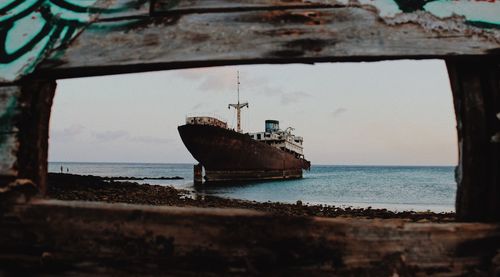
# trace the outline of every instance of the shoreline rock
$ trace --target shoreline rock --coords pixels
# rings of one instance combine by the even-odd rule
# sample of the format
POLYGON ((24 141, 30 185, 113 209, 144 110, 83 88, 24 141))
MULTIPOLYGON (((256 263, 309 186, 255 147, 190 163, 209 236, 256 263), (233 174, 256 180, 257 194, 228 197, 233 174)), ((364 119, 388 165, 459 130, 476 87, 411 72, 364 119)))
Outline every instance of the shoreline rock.
POLYGON ((136 204, 205 207, 253 209, 278 215, 293 216, 345 217, 392 219, 403 219, 414 222, 454 222, 454 213, 415 212, 411 211, 394 212, 383 209, 346 207, 342 208, 334 206, 304 204, 300 200, 293 204, 274 202, 260 202, 225 198, 211 195, 199 194, 193 191, 177 189, 170 186, 164 186, 144 184, 133 182, 110 180, 99 176, 53 173, 49 173, 47 197, 62 200, 101 201, 113 203, 125 203, 136 204))
POLYGON ((181 180, 185 178, 179 176, 167 177, 131 177, 119 176, 117 177, 99 177, 102 178, 104 180, 114 181, 118 181, 137 180, 181 180))

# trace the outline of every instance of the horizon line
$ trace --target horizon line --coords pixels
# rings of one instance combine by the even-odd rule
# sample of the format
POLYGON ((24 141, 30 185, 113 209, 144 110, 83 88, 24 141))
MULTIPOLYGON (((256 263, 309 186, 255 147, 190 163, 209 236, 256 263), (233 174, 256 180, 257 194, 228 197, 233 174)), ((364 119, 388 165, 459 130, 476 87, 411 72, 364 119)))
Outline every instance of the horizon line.
MULTIPOLYGON (((455 167, 459 165, 455 164, 445 164, 441 165, 431 164, 327 164, 320 163, 316 164, 310 164, 313 166, 369 166, 392 167, 455 167)), ((126 161, 128 162, 120 161, 98 161, 100 162, 94 161, 48 161, 48 163, 73 163, 102 164, 178 164, 193 165, 197 163, 183 162, 134 162, 126 161)))

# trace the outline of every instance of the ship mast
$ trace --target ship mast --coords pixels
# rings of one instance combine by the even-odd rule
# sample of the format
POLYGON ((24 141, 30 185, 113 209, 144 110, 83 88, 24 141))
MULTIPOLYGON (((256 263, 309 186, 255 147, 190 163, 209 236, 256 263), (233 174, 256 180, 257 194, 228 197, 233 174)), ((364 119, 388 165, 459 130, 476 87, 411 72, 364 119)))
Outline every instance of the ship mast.
POLYGON ((230 104, 228 105, 228 109, 230 109, 232 107, 236 109, 237 113, 237 127, 236 131, 239 132, 241 132, 241 109, 245 107, 249 108, 248 102, 242 103, 240 103, 239 94, 239 87, 240 83, 239 78, 239 71, 237 71, 237 93, 238 95, 237 104, 230 104))

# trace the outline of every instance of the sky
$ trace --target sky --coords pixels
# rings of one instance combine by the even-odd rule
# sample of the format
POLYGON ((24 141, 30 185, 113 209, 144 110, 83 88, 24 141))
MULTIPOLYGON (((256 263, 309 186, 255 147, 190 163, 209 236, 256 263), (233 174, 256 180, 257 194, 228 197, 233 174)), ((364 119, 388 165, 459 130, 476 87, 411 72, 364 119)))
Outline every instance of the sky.
POLYGON ((266 118, 279 120, 281 129, 291 126, 296 134, 304 137, 304 156, 314 164, 361 165, 456 165, 458 161, 456 127, 451 92, 445 64, 439 60, 412 61, 402 60, 364 63, 336 63, 276 65, 248 65, 189 69, 59 80, 53 105, 50 126, 49 161, 179 163, 194 163, 195 161, 182 143, 176 128, 184 123, 186 116, 203 115, 215 116, 226 121, 232 126, 236 125, 235 110, 226 108, 229 103, 236 103, 237 71, 240 71, 240 84, 241 102, 249 101, 249 108, 242 111, 242 127, 245 132, 263 131, 266 118))

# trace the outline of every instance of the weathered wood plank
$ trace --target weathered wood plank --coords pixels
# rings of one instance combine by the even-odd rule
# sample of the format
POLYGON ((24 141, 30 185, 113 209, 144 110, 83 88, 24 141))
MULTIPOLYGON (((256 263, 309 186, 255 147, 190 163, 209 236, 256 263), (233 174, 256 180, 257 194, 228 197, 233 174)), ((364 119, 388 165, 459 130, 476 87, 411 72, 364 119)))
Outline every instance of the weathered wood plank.
POLYGON ((181 1, 163 0, 153 0, 153 14, 159 14, 168 13, 172 14, 181 13, 196 13, 219 12, 244 11, 263 9, 267 10, 301 8, 314 8, 342 6, 347 6, 347 4, 339 1, 331 0, 259 0, 185 0, 181 1))
POLYGON ((476 59, 467 61, 447 61, 448 69, 454 96, 454 103, 457 121, 457 129, 460 158, 456 176, 458 186, 456 204, 457 216, 459 220, 478 221, 500 221, 500 140, 496 137, 500 137, 500 62, 496 61, 476 59))
POLYGON ((374 10, 356 7, 344 8, 238 12, 228 13, 194 14, 161 17, 152 19, 123 22, 117 31, 112 31, 114 23, 95 23, 77 38, 69 48, 55 53, 40 66, 37 72, 42 75, 59 78, 202 66, 230 64, 257 63, 272 63, 375 60, 402 58, 414 58, 447 57, 459 55, 492 55, 500 46, 499 42, 484 32, 476 34, 472 29, 467 32, 459 28, 460 24, 456 22, 449 26, 447 22, 432 17, 438 27, 436 30, 427 29, 422 25, 408 20, 400 23, 389 24, 381 20, 374 10), (107 27, 109 31, 103 32, 107 27))
POLYGON ((271 274, 370 275, 375 276, 444 274, 448 276, 461 276, 471 274, 499 273, 498 254, 500 247, 500 224, 435 223, 410 223, 399 220, 337 219, 271 216, 267 214, 248 210, 183 208, 112 204, 37 200, 30 204, 13 207, 0 218, 0 267, 4 271, 26 269, 48 272, 98 274, 120 273, 127 274, 155 273, 170 274, 271 274))
MULTIPOLYGON (((442 57, 458 55, 497 55, 500 42, 500 19, 495 13, 500 14, 500 1, 477 1, 471 4, 466 1, 421 1, 416 2, 397 0, 380 1, 360 0, 356 1, 338 0, 235 0, 158 0, 152 5, 145 0, 45 1, 24 2, 5 6, 0 15, 0 40, 4 42, 0 47, 0 82, 9 83, 33 72, 38 64, 46 60, 41 74, 53 73, 56 77, 67 68, 76 70, 67 72, 75 77, 96 74, 95 69, 104 66, 99 72, 117 73, 210 65, 267 62, 275 63, 359 60, 442 57), (101 62, 85 63, 67 58, 76 53, 87 58, 92 52, 78 45, 91 45, 94 32, 100 32, 102 36, 112 35, 114 41, 108 41, 109 45, 119 46, 114 52, 124 54, 120 62, 105 58, 101 62), (140 44, 135 47, 147 48, 139 42, 163 48, 165 53, 155 51, 158 59, 127 59, 130 55, 128 45, 120 47, 122 41, 127 41, 133 38, 140 44), (175 58, 164 53, 178 54, 179 44, 185 47, 195 43, 195 48, 188 48, 183 54, 188 57, 175 58), (71 43, 83 29, 92 34, 79 38, 76 43, 71 43), (261 14, 231 14, 236 12, 261 10, 261 14), (227 55, 219 55, 218 47, 224 48, 227 55), (55 63, 62 66, 50 70, 55 63), (137 32, 137 28, 148 30, 144 32, 137 32), (197 36, 186 38, 186 33, 197 36), (308 51, 299 48, 305 44, 308 51), (252 38, 260 43, 251 43, 252 38), (241 51, 250 51, 243 56, 241 51), (99 22, 109 22, 102 26, 99 22), (210 47, 200 42, 210 43, 210 47), (156 39, 160 35, 164 40, 156 39), (273 13, 283 13, 277 16, 273 13)), ((92 61, 104 53, 96 50, 92 61)))

